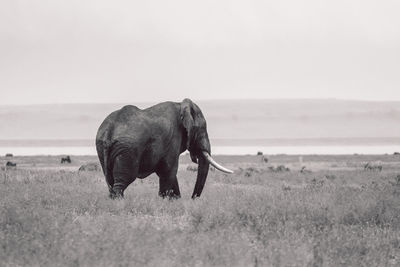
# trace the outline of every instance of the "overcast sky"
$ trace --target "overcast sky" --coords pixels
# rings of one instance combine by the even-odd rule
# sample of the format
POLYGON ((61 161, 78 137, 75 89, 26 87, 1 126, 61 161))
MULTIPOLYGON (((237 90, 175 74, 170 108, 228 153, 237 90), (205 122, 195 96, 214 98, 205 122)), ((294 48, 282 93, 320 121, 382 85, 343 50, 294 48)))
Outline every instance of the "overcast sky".
POLYGON ((330 1, 316 0, 234 1, 230 0, 176 1, 155 0, 137 1, 71 0, 67 1, 55 0, 0 0, 0 104, 62 103, 67 102, 130 102, 192 99, 235 98, 332 98, 382 100, 400 100, 400 0, 340 0, 330 1))

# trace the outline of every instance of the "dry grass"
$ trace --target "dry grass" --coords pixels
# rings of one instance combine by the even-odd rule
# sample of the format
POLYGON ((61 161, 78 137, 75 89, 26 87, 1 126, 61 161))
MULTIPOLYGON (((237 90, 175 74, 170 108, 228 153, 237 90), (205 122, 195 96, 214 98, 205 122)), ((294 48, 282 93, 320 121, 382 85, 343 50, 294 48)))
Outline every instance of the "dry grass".
MULTIPOLYGON (((26 157, 13 159, 23 167, 14 171, 0 172, 0 266, 137 266, 144 265, 157 266, 383 266, 400 265, 400 163, 393 156, 304 157, 301 165, 296 157, 282 156, 269 157, 269 164, 259 162, 258 157, 219 157, 218 160, 237 170, 235 174, 230 176, 216 172, 211 172, 202 197, 194 201, 190 199, 194 184, 195 174, 182 167, 178 175, 183 199, 172 201, 162 199, 157 196, 158 184, 156 176, 152 176, 144 180, 137 180, 129 187, 123 200, 108 200, 104 178, 100 172, 77 172, 80 163, 94 161, 91 157, 77 157, 71 167, 60 166, 56 157, 37 159, 26 157), (363 171, 363 163, 380 161, 384 169, 380 172, 363 171), (291 171, 279 172, 269 171, 268 166, 289 166, 291 171), (60 167, 44 170, 29 164, 34 161, 42 166, 60 167), (302 164, 307 166, 311 173, 299 173, 302 164)), ((183 165, 190 163, 185 156, 182 160, 183 165)))

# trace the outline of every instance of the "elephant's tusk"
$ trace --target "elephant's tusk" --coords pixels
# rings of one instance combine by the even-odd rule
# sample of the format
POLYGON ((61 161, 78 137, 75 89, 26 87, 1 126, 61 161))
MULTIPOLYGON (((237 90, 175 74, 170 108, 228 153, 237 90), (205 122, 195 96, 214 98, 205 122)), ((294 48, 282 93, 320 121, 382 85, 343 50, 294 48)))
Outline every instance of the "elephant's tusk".
POLYGON ((208 162, 217 169, 223 172, 228 173, 233 173, 233 171, 226 168, 217 163, 207 152, 203 151, 202 152, 202 153, 208 162))

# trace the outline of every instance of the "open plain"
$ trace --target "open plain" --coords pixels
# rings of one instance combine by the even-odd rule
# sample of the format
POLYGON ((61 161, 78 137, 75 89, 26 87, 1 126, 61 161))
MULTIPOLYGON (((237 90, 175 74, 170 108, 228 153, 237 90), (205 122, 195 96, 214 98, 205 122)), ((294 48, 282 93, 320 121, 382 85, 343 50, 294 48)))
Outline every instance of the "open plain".
MULTIPOLYGON (((194 186, 196 165, 190 162, 188 155, 182 155, 178 175, 182 196, 178 201, 158 198, 158 179, 154 174, 143 180, 138 179, 128 187, 123 200, 110 200, 102 171, 77 171, 81 165, 98 160, 93 156, 71 156, 72 164, 60 164, 61 156, 13 157, 12 161, 18 163, 16 168, 1 168, 0 173, 0 266, 9 266, 234 266, 398 266, 400 262, 400 155, 296 156, 283 155, 267 156, 268 163, 259 156, 215 156, 216 160, 235 171, 232 176, 211 170, 202 196, 195 200, 190 199, 194 186)), ((8 159, 0 157, 0 165, 4 167, 8 159)))

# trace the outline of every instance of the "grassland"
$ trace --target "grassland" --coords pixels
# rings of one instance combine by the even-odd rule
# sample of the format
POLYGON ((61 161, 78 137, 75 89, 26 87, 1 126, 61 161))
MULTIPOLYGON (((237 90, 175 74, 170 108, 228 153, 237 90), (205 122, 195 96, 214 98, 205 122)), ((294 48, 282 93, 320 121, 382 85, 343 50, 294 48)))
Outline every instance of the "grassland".
MULTIPOLYGON (((96 161, 95 157, 72 157, 72 165, 59 164, 60 157, 15 157, 11 160, 18 163, 17 170, 0 170, 0 266, 7 266, 256 266, 398 266, 400 262, 400 157, 391 155, 371 156, 354 155, 350 156, 303 156, 300 163, 298 156, 277 155, 269 157, 269 163, 263 163, 258 156, 246 156, 216 157, 218 161, 235 170, 235 174, 227 175, 211 170, 202 197, 194 201, 190 199, 194 184, 195 172, 187 170, 191 164, 187 156, 182 157, 178 177, 183 197, 178 200, 171 201, 157 197, 158 181, 155 175, 142 180, 137 180, 127 189, 125 200, 110 200, 107 196, 107 189, 101 172, 78 172, 79 165, 96 161), (367 161, 372 165, 380 165, 383 169, 364 170, 364 165, 367 161), (288 166, 289 172, 272 168, 280 165, 288 166)), ((3 167, 7 159, 3 157, 0 162, 3 167)))

